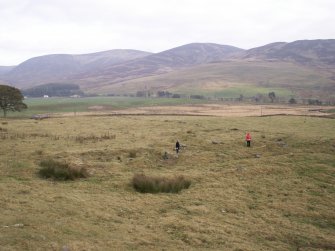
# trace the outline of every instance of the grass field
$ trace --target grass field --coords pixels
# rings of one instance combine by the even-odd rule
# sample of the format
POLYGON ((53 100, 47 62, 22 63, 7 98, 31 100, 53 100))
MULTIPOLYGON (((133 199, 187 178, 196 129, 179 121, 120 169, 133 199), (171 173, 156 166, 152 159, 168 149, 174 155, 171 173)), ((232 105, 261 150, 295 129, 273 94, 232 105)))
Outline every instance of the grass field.
MULTIPOLYGON (((253 112, 250 116, 261 114, 260 110, 263 109, 263 115, 285 114, 306 115, 326 115, 321 113, 316 114, 314 111, 321 110, 325 112, 333 113, 334 106, 316 106, 290 105, 270 103, 266 104, 251 104, 239 102, 226 102, 204 99, 170 98, 149 98, 127 97, 108 97, 66 98, 55 97, 53 98, 28 98, 23 101, 28 105, 28 109, 17 112, 8 112, 7 117, 12 118, 30 118, 35 115, 62 116, 73 116, 86 114, 95 115, 123 113, 130 114, 139 114, 143 113, 160 114, 190 114, 191 110, 193 114, 212 115, 221 116, 229 114, 235 114, 240 111, 243 116, 248 116, 248 111, 253 112)), ((239 89, 235 88, 233 92, 237 94, 239 89)), ((276 90, 276 93, 280 93, 280 90, 276 90)))
POLYGON ((41 120, 17 119, 0 119, 0 136, 2 147, 0 154, 0 250, 211 250, 335 250, 335 244, 335 119, 287 116, 234 118, 185 116, 150 116, 92 117, 77 116, 41 120), (136 192, 130 184, 134 175, 140 173, 147 175, 170 177, 181 175, 191 180, 191 186, 177 194, 144 194, 136 192), (40 161, 49 158, 88 168, 89 178, 65 182, 41 179, 38 175, 40 161), (173 149, 176 138, 185 146, 177 159, 173 149), (251 148, 245 147, 244 136, 247 131, 251 132, 253 139, 251 148), (166 151, 170 158, 162 159, 166 151))

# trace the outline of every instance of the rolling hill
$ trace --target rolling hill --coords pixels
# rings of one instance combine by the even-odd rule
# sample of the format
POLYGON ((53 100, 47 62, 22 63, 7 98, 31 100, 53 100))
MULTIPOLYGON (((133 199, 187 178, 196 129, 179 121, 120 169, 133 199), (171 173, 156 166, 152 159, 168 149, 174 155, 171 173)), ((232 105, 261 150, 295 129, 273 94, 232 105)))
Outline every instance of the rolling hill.
POLYGON ((290 43, 279 42, 270 44, 249 50, 239 56, 239 58, 252 59, 252 58, 257 59, 287 61, 298 63, 304 65, 324 67, 326 68, 328 67, 334 69, 335 65, 335 39, 330 39, 326 40, 301 40, 290 43))
POLYGON ((7 73, 16 67, 14 66, 0 66, 0 76, 7 73))
POLYGON ((207 44, 195 43, 182 46, 158 53, 119 64, 113 65, 110 67, 103 68, 99 71, 96 71, 79 79, 76 77, 82 77, 77 75, 74 79, 79 80, 85 89, 97 89, 97 87, 105 84, 109 85, 132 79, 136 79, 148 76, 158 75, 176 70, 198 65, 209 63, 215 61, 221 61, 229 58, 243 51, 243 50, 236 47, 230 46, 205 43, 207 44))
POLYGON ((42 84, 53 82, 60 82, 65 81, 74 75, 83 75, 91 71, 137 58, 149 55, 152 53, 134 50, 111 50, 102 52, 78 55, 58 54, 48 55, 32 58, 20 64, 11 70, 4 74, 1 78, 17 87, 24 88, 31 87, 42 84))
POLYGON ((318 97, 327 96, 334 97, 335 90, 335 38, 326 40, 302 40, 289 43, 283 42, 278 42, 247 50, 231 46, 208 43, 194 43, 181 46, 158 53, 154 53, 132 50, 116 50, 80 55, 48 55, 30 59, 10 70, 6 69, 0 79, 22 89, 50 82, 79 84, 84 92, 100 94, 134 94, 138 91, 148 90, 154 92, 160 90, 177 92, 183 94, 197 93, 217 97, 232 94, 236 95, 240 94, 251 95, 257 93, 265 93, 273 88, 286 95, 314 96, 318 97))
POLYGON ((97 89, 91 89, 87 91, 98 92, 111 93, 123 95, 124 94, 147 90, 153 93, 160 91, 167 91, 172 93, 192 95, 197 94, 213 97, 239 97, 241 94, 246 97, 254 96, 258 94, 266 94, 272 90, 284 97, 297 96, 306 98, 317 93, 318 97, 323 97, 335 92, 335 83, 332 73, 328 71, 304 66, 288 62, 247 61, 236 61, 217 62, 209 64, 205 64, 153 76, 138 78, 111 85, 97 85, 97 89))

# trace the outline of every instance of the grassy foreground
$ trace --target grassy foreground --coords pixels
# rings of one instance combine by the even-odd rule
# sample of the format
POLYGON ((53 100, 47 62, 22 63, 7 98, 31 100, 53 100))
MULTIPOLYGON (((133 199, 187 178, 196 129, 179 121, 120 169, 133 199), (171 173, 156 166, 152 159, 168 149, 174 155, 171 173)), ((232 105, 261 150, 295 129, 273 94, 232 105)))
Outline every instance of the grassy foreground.
POLYGON ((0 250, 198 250, 335 250, 335 120, 329 119, 277 116, 279 117, 238 118, 154 116, 90 117, 78 116, 40 120, 0 120, 0 138, 1 142, 0 161, 0 250), (192 181, 191 186, 177 194, 152 194, 135 192, 130 183, 136 173, 157 176, 172 177, 182 175, 192 181), (86 167, 91 177, 72 181, 57 181, 41 179, 38 174, 39 162, 49 158, 86 167), (173 148, 177 138, 184 146, 178 158, 174 155, 173 148), (246 131, 250 131, 253 138, 252 148, 245 147, 244 138, 246 131), (162 158, 167 151, 168 159, 162 158))

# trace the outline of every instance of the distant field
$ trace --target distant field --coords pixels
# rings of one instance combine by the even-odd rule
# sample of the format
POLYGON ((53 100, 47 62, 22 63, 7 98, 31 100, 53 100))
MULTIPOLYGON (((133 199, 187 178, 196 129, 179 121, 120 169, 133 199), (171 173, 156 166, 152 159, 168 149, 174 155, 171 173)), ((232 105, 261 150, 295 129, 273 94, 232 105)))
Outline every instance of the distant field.
POLYGON ((157 99, 151 98, 144 98, 122 97, 94 97, 90 98, 28 98, 23 101, 28 105, 28 109, 20 112, 9 112, 7 117, 29 117, 35 114, 62 113, 69 112, 69 113, 86 112, 93 112, 99 110, 100 107, 103 107, 103 110, 118 110, 133 107, 147 106, 162 105, 171 105, 190 104, 207 103, 207 100, 185 99, 169 99, 161 98, 157 99))
POLYGON ((72 250, 226 250, 230 251, 289 250, 313 251, 335 249, 335 119, 287 116, 265 117, 240 117, 158 116, 76 116, 46 119, 39 121, 28 119, 0 119, 0 137, 1 141, 0 166, 0 250, 72 250), (191 180, 191 187, 176 194, 142 194, 135 191, 130 184, 133 175, 139 173, 156 176, 172 177, 182 175, 191 180), (40 161, 48 158, 87 168, 91 176, 82 180, 63 182, 42 179, 37 175, 40 161), (173 148, 177 138, 184 145, 178 159, 173 148), (244 136, 248 130, 253 138, 251 149, 245 146, 244 136), (163 159, 166 151, 169 159, 163 159))
POLYGON ((248 97, 254 97, 259 94, 261 94, 267 97, 269 92, 274 92, 278 98, 283 98, 287 100, 295 94, 291 90, 283 88, 258 87, 245 85, 243 86, 238 86, 222 88, 221 90, 211 87, 201 89, 203 90, 195 89, 196 90, 179 88, 175 91, 178 92, 185 93, 189 95, 199 94, 203 95, 207 97, 226 98, 238 98, 242 95, 247 98, 248 97))
POLYGON ((113 114, 118 115, 122 114, 173 115, 200 115, 223 116, 253 116, 276 115, 284 114, 291 115, 318 116, 327 116, 333 113, 334 106, 308 106, 296 105, 274 104, 248 104, 240 102, 228 102, 212 101, 205 99, 162 98, 144 98, 122 97, 93 97, 91 98, 29 98, 23 101, 28 105, 28 109, 20 112, 9 112, 7 116, 10 118, 30 118, 35 115, 45 115, 54 117, 65 116, 88 115, 104 115, 113 114))

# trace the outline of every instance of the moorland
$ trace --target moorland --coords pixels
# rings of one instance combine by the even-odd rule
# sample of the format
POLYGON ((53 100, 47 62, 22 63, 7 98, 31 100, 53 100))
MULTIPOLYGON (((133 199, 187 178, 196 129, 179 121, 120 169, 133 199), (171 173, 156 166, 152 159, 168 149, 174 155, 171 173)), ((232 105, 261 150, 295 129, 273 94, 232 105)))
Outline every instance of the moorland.
POLYGON ((23 91, 28 109, 0 118, 0 250, 206 250, 335 250, 335 244, 335 171, 334 93, 335 81, 334 63, 335 39, 274 43, 246 50, 232 46, 209 43, 192 43, 157 53, 129 50, 115 50, 79 55, 52 54, 29 59, 16 66, 0 66, 0 83, 17 87, 23 91), (182 176, 189 184, 177 193, 140 193, 134 185, 134 177, 148 177, 154 180, 177 180, 182 176), (244 138, 247 131, 252 135, 252 146, 246 148, 244 138), (181 152, 177 156, 173 147, 178 139, 182 145, 181 152), (65 170, 76 173, 70 180, 62 179, 65 170), (64 169, 50 168, 56 163, 64 169))
POLYGON ((9 118, 0 120, 0 135, 2 147, 0 154, 0 223, 0 241, 2 250, 194 250, 335 250, 334 180, 335 157, 335 119, 305 116, 251 116, 247 117, 189 116, 170 116, 166 115, 146 116, 133 115, 113 116, 106 115, 94 116, 82 116, 71 111, 71 116, 52 117, 41 120, 25 118, 9 118), (136 173, 164 177, 182 175, 191 181, 190 187, 177 193, 139 193, 132 187, 132 179, 136 173), (63 162, 75 167, 84 167, 89 173, 88 177, 70 181, 59 181, 38 176, 42 161, 48 159, 63 162), (246 131, 252 134, 252 147, 246 148, 244 140, 246 131), (174 151, 174 144, 178 138, 183 146, 178 157, 174 151))

